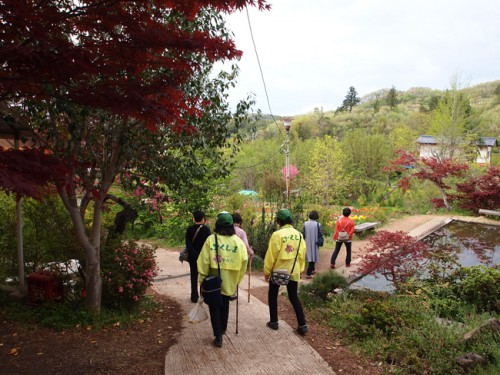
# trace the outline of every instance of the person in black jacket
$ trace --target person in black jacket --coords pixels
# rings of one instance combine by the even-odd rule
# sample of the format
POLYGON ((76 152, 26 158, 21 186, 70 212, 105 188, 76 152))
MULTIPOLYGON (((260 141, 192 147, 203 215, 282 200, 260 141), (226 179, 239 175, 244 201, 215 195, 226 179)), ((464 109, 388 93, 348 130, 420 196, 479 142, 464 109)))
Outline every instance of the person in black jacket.
POLYGON ((191 302, 196 303, 199 297, 198 284, 198 278, 197 259, 206 239, 211 235, 211 231, 209 227, 205 225, 206 219, 203 211, 198 210, 193 212, 193 220, 195 224, 192 225, 187 228, 185 238, 186 247, 188 250, 188 260, 190 268, 191 294, 191 302))

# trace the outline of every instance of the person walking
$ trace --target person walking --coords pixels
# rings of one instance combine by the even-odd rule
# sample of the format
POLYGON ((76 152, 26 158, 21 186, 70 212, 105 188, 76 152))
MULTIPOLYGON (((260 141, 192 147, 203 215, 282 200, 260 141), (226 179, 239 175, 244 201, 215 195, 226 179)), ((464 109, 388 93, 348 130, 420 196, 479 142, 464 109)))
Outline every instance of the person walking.
POLYGON ((215 337, 214 341, 214 345, 221 348, 223 343, 222 335, 226 332, 229 313, 230 298, 235 294, 237 286, 243 278, 246 270, 248 258, 247 250, 242 240, 236 235, 231 214, 222 211, 217 217, 214 231, 215 233, 209 236, 202 247, 197 263, 199 278, 199 282, 201 285, 207 276, 217 276, 220 271, 220 276, 222 280, 221 292, 222 296, 222 304, 210 304, 209 309, 213 333, 215 337))
POLYGON ((211 235, 211 231, 209 227, 205 225, 206 220, 204 211, 198 210, 193 212, 192 217, 194 224, 188 227, 185 234, 185 244, 188 251, 188 261, 190 268, 190 274, 191 292, 190 296, 191 302, 196 303, 199 297, 198 286, 198 277, 197 260, 202 247, 206 239, 211 235))
POLYGON ((319 262, 319 247, 323 245, 323 236, 322 232, 321 225, 317 220, 319 219, 319 215, 317 211, 314 210, 309 213, 309 220, 304 223, 303 231, 302 232, 305 240, 306 246, 306 258, 308 262, 308 266, 306 272, 306 278, 311 279, 316 272, 315 267, 316 262, 319 262))
POLYGON ((335 268, 336 260, 342 245, 344 242, 346 249, 346 261, 345 263, 346 267, 350 267, 351 263, 352 235, 354 234, 355 224, 353 220, 349 218, 351 212, 350 208, 347 207, 343 209, 342 216, 338 219, 336 223, 335 232, 333 238, 336 242, 334 251, 331 258, 330 266, 331 270, 335 268), (343 232, 347 232, 348 238, 342 238, 344 234, 343 232))
POLYGON ((248 238, 246 233, 241 226, 242 226, 243 219, 242 218, 240 214, 236 212, 232 214, 233 221, 235 229, 235 233, 243 242, 244 243, 247 250, 249 261, 250 262, 254 254, 254 252, 251 248, 248 242, 248 238))
POLYGON ((305 258, 306 246, 301 233, 292 226, 293 220, 291 212, 285 209, 278 211, 276 221, 280 228, 272 234, 264 260, 264 270, 265 280, 269 282, 268 297, 270 320, 266 325, 273 330, 279 330, 278 315, 278 296, 280 285, 274 283, 271 279, 272 270, 282 269, 286 269, 290 275, 290 279, 287 286, 288 297, 294 309, 298 324, 297 332, 304 336, 308 331, 302 306, 297 294, 298 286, 298 282, 305 266, 305 258))

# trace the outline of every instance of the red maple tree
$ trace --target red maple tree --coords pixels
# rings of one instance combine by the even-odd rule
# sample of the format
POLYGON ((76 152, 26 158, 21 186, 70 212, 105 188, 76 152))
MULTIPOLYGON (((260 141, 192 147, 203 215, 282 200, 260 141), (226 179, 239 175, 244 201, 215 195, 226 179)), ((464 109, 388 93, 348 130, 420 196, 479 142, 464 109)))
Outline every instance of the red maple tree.
POLYGON ((415 238, 404 232, 400 231, 395 232, 383 231, 379 231, 371 238, 369 243, 364 250, 366 252, 358 268, 359 272, 364 275, 372 274, 384 276, 387 280, 393 283, 396 288, 411 277, 416 275, 423 268, 423 261, 428 247, 425 243, 417 241, 415 238))
POLYGON ((451 200, 458 202, 459 206, 472 212, 477 213, 477 209, 485 209, 496 210, 500 208, 500 167, 496 166, 492 166, 487 169, 485 173, 477 177, 472 177, 465 182, 456 185, 457 193, 451 196, 451 200))
POLYGON ((221 13, 231 13, 248 5, 268 10, 265 0, 217 0, 197 1, 137 0, 86 0, 76 1, 56 0, 34 1, 5 0, 0 2, 2 29, 0 36, 0 99, 13 112, 22 108, 25 121, 37 129, 41 154, 49 153, 64 164, 67 173, 55 182, 60 196, 72 219, 78 239, 86 255, 86 275, 87 303, 92 311, 99 312, 101 304, 100 249, 102 211, 106 195, 118 176, 128 173, 173 185, 188 185, 195 177, 210 178, 220 173, 214 168, 225 163, 213 161, 221 152, 210 152, 218 147, 227 146, 228 107, 223 92, 231 85, 232 74, 219 76, 211 81, 207 79, 214 62, 237 58, 241 55, 221 19, 221 13), (92 227, 88 231, 83 221, 88 207, 92 208, 92 227))
POLYGON ((26 196, 38 199, 47 191, 45 188, 62 178, 66 173, 65 165, 61 161, 39 149, 30 149, 30 153, 23 150, 12 150, 0 151, 0 175, 1 187, 7 192, 14 193, 17 197, 26 196))
POLYGON ((448 182, 448 178, 453 177, 459 177, 464 176, 465 172, 469 169, 468 165, 463 163, 458 163, 451 159, 439 159, 434 157, 426 158, 418 158, 414 155, 404 150, 399 150, 395 159, 390 162, 390 166, 384 169, 389 172, 399 172, 400 178, 397 185, 404 191, 411 187, 411 179, 416 178, 423 181, 429 181, 435 185, 439 190, 441 194, 441 199, 433 199, 434 206, 441 206, 451 210, 448 197, 448 189, 450 189, 448 182))
POLYGON ((3 31, 0 35, 0 59, 2 66, 0 73, 0 100, 14 101, 26 99, 39 100, 55 97, 94 108, 101 108, 119 115, 135 118, 154 128, 160 123, 167 123, 179 129, 188 125, 181 114, 198 115, 200 106, 206 105, 184 91, 183 85, 190 80, 199 67, 199 56, 214 61, 238 58, 241 54, 230 38, 214 34, 204 22, 192 22, 207 8, 228 13, 241 9, 248 5, 255 5, 262 9, 270 7, 262 0, 202 1, 132 0, 88 0, 76 1, 56 0, 34 1, 3 0, 0 4, 3 31))

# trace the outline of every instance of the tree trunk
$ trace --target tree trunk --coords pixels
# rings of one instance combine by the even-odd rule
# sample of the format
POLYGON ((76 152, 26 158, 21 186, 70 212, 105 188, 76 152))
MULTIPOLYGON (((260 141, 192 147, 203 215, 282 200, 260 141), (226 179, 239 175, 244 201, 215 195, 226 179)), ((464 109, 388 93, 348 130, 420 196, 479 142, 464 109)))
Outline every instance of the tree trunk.
POLYGON ((451 209, 451 208, 448 201, 446 192, 445 191, 442 187, 436 184, 436 185, 440 191, 442 195, 444 205, 449 212, 451 209))
POLYGON ((61 198, 69 213, 75 228, 75 232, 79 242, 85 252, 85 263, 86 261, 85 274, 86 302, 90 311, 95 314, 99 314, 101 309, 102 281, 100 271, 100 229, 102 214, 102 202, 96 198, 94 208, 94 217, 92 229, 92 236, 90 237, 86 234, 83 218, 78 207, 74 192, 65 190, 65 187, 59 187, 58 191, 61 198))
POLYGON ((86 255, 86 278, 85 282, 87 295, 86 298, 86 303, 89 309, 92 313, 96 315, 100 314, 101 308, 102 286, 101 272, 100 271, 99 250, 93 246, 89 249, 85 249, 86 255))

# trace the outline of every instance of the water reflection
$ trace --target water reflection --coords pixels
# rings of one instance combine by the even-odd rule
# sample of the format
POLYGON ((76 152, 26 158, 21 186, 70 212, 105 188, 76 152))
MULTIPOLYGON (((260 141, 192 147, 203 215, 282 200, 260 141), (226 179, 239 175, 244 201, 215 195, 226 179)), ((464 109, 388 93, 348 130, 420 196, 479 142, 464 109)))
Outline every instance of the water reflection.
MULTIPOLYGON (((453 221, 421 240, 429 245, 432 253, 442 255, 447 255, 456 259, 459 264, 466 267, 481 265, 489 267, 500 264, 500 226, 464 222, 460 221, 453 221)), ((362 287, 377 291, 393 291, 393 286, 380 274, 375 274, 366 276, 352 284, 352 287, 362 287)))

